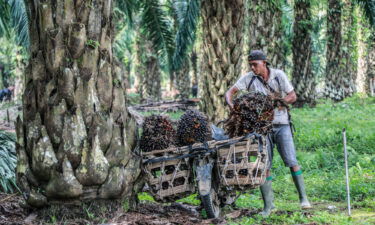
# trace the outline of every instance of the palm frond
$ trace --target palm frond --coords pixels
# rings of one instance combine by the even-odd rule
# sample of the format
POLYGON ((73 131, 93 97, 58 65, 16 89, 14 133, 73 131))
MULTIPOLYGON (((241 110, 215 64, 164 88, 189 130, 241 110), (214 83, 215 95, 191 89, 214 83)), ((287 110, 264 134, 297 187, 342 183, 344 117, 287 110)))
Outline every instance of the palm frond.
POLYGON ((2 36, 6 36, 8 39, 10 35, 10 31, 11 27, 10 28, 11 20, 10 11, 10 7, 7 1, 8 0, 0 0, 0 35, 2 36))
POLYGON ((17 39, 18 44, 20 44, 27 48, 29 45, 29 37, 28 22, 28 18, 24 1, 20 0, 0 0, 0 35, 5 36, 9 39, 11 39, 13 30, 15 31, 17 39))
POLYGON ((176 13, 177 17, 178 25, 178 29, 175 40, 175 50, 173 55, 172 64, 172 70, 176 71, 179 70, 185 59, 188 52, 189 47, 194 43, 196 36, 196 30, 199 18, 200 10, 200 0, 189 0, 191 1, 183 0, 176 0, 174 3, 174 9, 176 13))
POLYGON ((6 192, 14 192, 16 188, 17 190, 16 182, 16 178, 15 171, 17 163, 17 159, 15 147, 15 143, 16 139, 15 136, 9 133, 3 132, 5 131, 0 131, 0 190, 6 192))
POLYGON ((167 16, 161 5, 158 0, 143 0, 141 4, 142 4, 143 11, 141 17, 141 23, 142 31, 146 36, 148 40, 152 41, 154 50, 159 57, 162 64, 167 64, 170 68, 174 49, 174 38, 172 30, 172 22, 167 16))
POLYGON ((369 21, 372 27, 375 29, 375 0, 355 0, 362 8, 364 12, 364 14, 369 21))
POLYGON ((116 35, 114 45, 114 51, 116 56, 119 60, 124 61, 125 59, 130 57, 132 51, 132 47, 134 40, 134 30, 132 29, 130 29, 130 27, 126 25, 127 26, 124 26, 122 30, 116 35))
POLYGON ((130 27, 132 26, 134 20, 133 19, 133 13, 134 13, 139 10, 139 1, 135 0, 118 0, 115 8, 114 11, 121 14, 127 18, 127 22, 130 27))
POLYGON ((8 2, 11 7, 11 11, 12 21, 13 26, 16 30, 17 34, 18 43, 25 47, 29 47, 29 25, 28 18, 24 1, 20 0, 9 0, 8 2))
POLYGON ((270 6, 270 9, 276 10, 280 10, 282 6, 283 1, 275 0, 266 0, 266 1, 268 5, 269 8, 270 6))

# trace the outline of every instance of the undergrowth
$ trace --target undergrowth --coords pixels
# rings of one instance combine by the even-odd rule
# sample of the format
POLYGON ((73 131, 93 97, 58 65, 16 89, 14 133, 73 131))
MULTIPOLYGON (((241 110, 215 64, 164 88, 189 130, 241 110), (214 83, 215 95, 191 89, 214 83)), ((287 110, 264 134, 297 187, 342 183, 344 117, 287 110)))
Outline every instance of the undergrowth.
POLYGON ((8 193, 14 192, 17 189, 16 182, 15 167, 16 169, 17 160, 15 146, 15 135, 11 133, 0 131, 0 191, 8 193))

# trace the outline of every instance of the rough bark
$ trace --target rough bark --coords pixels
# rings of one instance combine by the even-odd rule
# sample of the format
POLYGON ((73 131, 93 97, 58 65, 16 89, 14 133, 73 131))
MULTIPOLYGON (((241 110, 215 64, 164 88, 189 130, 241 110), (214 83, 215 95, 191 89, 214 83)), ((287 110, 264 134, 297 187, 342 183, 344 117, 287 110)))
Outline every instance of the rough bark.
POLYGON ((357 64, 358 66, 358 42, 357 19, 358 15, 355 15, 355 4, 350 0, 343 0, 343 34, 342 32, 343 38, 343 42, 342 47, 344 59, 343 57, 343 73, 346 81, 345 92, 345 97, 350 96, 357 92, 356 83, 358 69, 357 64))
POLYGON ((97 199, 124 198, 134 199, 134 183, 140 172, 139 166, 140 160, 132 156, 131 152, 135 145, 136 128, 134 119, 126 112, 125 83, 121 70, 115 65, 112 52, 113 34, 112 13, 113 1, 109 0, 76 1, 68 0, 65 1, 27 1, 27 7, 30 20, 30 61, 26 71, 26 85, 23 97, 23 121, 19 118, 17 122, 17 146, 18 160, 17 173, 19 186, 25 194, 27 203, 33 206, 39 207, 54 201, 80 201, 97 199))
POLYGON ((358 19, 357 26, 361 28, 362 29, 358 29, 358 54, 357 71, 356 86, 357 92, 362 93, 369 93, 369 80, 367 76, 368 65, 367 58, 368 54, 368 50, 371 48, 368 44, 369 39, 371 36, 369 32, 370 32, 369 25, 366 17, 365 16, 360 14, 361 12, 361 8, 357 5, 355 12, 356 12, 356 16, 358 19))
POLYGON ((244 0, 231 1, 221 0, 207 0, 202 2, 202 24, 203 42, 202 47, 203 51, 202 62, 200 94, 203 102, 202 106, 203 110, 212 121, 219 121, 225 118, 229 110, 225 106, 225 93, 228 89, 235 81, 240 74, 241 68, 242 51, 243 43, 244 8, 244 0))
POLYGON ((355 91, 355 85, 354 81, 356 77, 356 64, 354 58, 356 53, 356 49, 353 43, 356 33, 353 29, 353 13, 354 7, 350 0, 341 1, 343 0, 329 0, 328 4, 327 39, 327 59, 325 96, 335 101, 340 101, 347 97, 352 95, 355 91))
POLYGON ((189 59, 187 56, 184 62, 180 71, 176 72, 175 79, 176 86, 179 93, 178 97, 181 99, 188 99, 191 91, 190 78, 190 73, 189 75, 190 69, 189 59))
MULTIPOLYGON (((373 32, 369 38, 368 42, 367 59, 366 57, 367 64, 366 79, 366 84, 369 86, 369 83, 371 79, 375 79, 375 35, 373 32)), ((365 88, 369 91, 369 87, 365 88)))
POLYGON ((283 36, 282 17, 282 12, 280 7, 277 1, 251 0, 253 1, 248 1, 249 7, 248 5, 249 11, 248 12, 250 21, 249 26, 249 49, 252 50, 258 49, 264 51, 267 55, 269 61, 274 68, 284 69, 286 58, 284 52, 282 36, 283 36))
POLYGON ((341 13, 341 0, 328 0, 327 25, 327 54, 326 79, 325 96, 332 99, 339 100, 343 98, 340 87, 336 85, 337 78, 339 80, 340 70, 339 66, 341 54, 340 48, 342 39, 341 34, 341 13))
POLYGON ((301 106, 304 104, 314 105, 316 97, 315 89, 316 85, 316 80, 312 72, 312 63, 311 59, 312 53, 312 40, 311 36, 312 28, 311 5, 310 1, 302 0, 295 1, 294 10, 295 19, 293 29, 294 35, 292 44, 293 58, 293 65, 292 82, 296 92, 297 96, 296 106, 301 106))

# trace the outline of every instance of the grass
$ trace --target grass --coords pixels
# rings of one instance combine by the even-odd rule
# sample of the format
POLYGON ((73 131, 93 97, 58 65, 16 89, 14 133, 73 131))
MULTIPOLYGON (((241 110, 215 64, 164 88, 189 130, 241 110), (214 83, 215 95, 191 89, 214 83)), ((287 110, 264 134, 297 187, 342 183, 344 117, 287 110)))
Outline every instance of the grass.
MULTIPOLYGON (((178 120, 184 112, 184 111, 179 110, 179 111, 174 112, 164 113, 164 114, 168 115, 170 119, 174 120, 178 120)), ((145 117, 150 116, 154 114, 158 115, 163 113, 159 112, 161 111, 146 111, 144 112, 139 112, 145 117)))
MULTIPOLYGON (((251 217, 244 217, 230 224, 252 224, 256 223, 275 224, 301 224, 314 222, 318 224, 375 224, 375 158, 374 154, 375 150, 375 119, 373 115, 375 111, 375 98, 363 98, 356 96, 339 103, 331 103, 319 104, 314 108, 301 108, 292 110, 292 117, 296 127, 295 140, 297 151, 297 157, 303 169, 308 196, 314 205, 314 209, 307 211, 301 211, 298 206, 298 197, 288 170, 277 153, 274 160, 273 171, 274 180, 273 187, 275 194, 277 210, 273 215, 266 219, 257 216, 251 217), (342 137, 342 128, 346 128, 349 157, 349 168, 352 205, 354 209, 352 218, 346 215, 346 194, 344 160, 342 137), (337 210, 332 212, 327 206, 335 206, 337 210)), ((242 196, 236 203, 238 207, 258 209, 262 208, 259 190, 253 190, 249 194, 242 196)))
MULTIPOLYGON (((315 108, 294 108, 291 113, 296 128, 295 139, 298 160, 303 170, 308 195, 314 207, 310 210, 302 211, 299 207, 297 194, 288 168, 285 167, 278 153, 275 152, 272 171, 274 179, 273 186, 275 194, 275 202, 277 209, 270 217, 265 219, 257 215, 246 216, 233 220, 229 220, 229 224, 304 224, 308 223, 325 224, 375 224, 375 116, 375 98, 365 98, 358 95, 339 103, 327 102, 318 104, 315 108), (346 128, 347 142, 347 147, 349 154, 349 168, 352 205, 352 217, 348 217, 346 213, 346 199, 345 176, 342 134, 342 128, 346 128), (335 210, 328 209, 333 207, 335 210)), ((237 207, 260 211, 263 206, 259 189, 254 189, 241 196, 236 202, 237 207)), ((193 195, 178 201, 195 205, 200 204, 196 197, 193 195)), ((140 199, 144 199, 141 194, 140 199)))

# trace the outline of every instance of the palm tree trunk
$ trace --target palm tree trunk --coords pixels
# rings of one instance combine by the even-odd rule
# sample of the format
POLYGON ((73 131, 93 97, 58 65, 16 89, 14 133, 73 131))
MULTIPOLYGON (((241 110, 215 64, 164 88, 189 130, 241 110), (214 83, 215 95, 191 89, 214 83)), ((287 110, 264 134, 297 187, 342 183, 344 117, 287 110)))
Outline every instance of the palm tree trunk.
POLYGON ((175 80, 177 89, 179 92, 179 98, 184 99, 188 99, 191 91, 190 78, 190 73, 189 75, 190 69, 189 59, 190 58, 186 57, 184 62, 181 68, 176 74, 175 80))
MULTIPOLYGON (((366 80, 367 89, 368 91, 370 87, 369 86, 370 81, 372 82, 374 81, 371 81, 375 79, 375 35, 373 32, 369 38, 368 43, 367 57, 366 59, 367 63, 366 80)), ((370 90, 369 93, 371 93, 370 90)), ((373 91, 375 91, 374 89, 373 91)))
POLYGON ((137 92, 141 97, 142 99, 143 87, 143 77, 145 76, 146 72, 145 62, 144 57, 145 48, 144 47, 144 40, 139 31, 134 45, 135 47, 135 53, 134 70, 135 78, 134 87, 137 91, 137 92))
POLYGON ((204 111, 212 121, 218 121, 224 119, 228 112, 228 109, 225 109, 225 100, 224 96, 226 91, 235 81, 240 74, 243 42, 244 8, 244 0, 233 1, 219 0, 207 0, 202 2, 202 13, 203 45, 202 47, 203 51, 201 77, 201 94, 203 103, 202 107, 204 111))
POLYGON ((293 65, 292 82, 298 97, 295 106, 301 106, 306 103, 314 106, 316 95, 315 90, 316 84, 316 80, 312 72, 312 63, 311 59, 312 53, 312 40, 311 36, 312 28, 311 5, 310 1, 299 0, 295 1, 294 9, 295 19, 293 28, 294 32, 294 36, 292 44, 293 56, 293 65))
POLYGON ((196 51, 194 50, 193 50, 190 57, 192 73, 192 76, 191 81, 192 85, 198 83, 198 56, 196 51))
POLYGON ((140 95, 142 102, 156 101, 161 99, 161 75, 159 63, 158 59, 154 54, 151 41, 146 40, 146 37, 145 37, 140 31, 136 43, 136 67, 135 72, 137 75, 139 82, 138 88, 138 92, 140 95))
POLYGON ((344 98, 352 95, 355 91, 355 84, 354 82, 356 74, 356 65, 353 54, 356 54, 356 47, 352 47, 356 32, 352 30, 353 28, 353 3, 348 0, 343 1, 341 0, 329 0, 328 10, 327 33, 328 37, 327 44, 327 58, 326 79, 325 96, 335 101, 343 100, 344 98))
POLYGON ((283 36, 282 18, 282 14, 281 7, 278 1, 253 0, 248 2, 249 6, 249 11, 248 12, 250 21, 249 28, 249 49, 252 50, 257 49, 261 50, 267 54, 267 57, 272 66, 276 68, 283 69, 286 61, 284 52, 282 36, 283 36))
POLYGON ((343 95, 342 91, 340 87, 341 83, 337 79, 341 79, 340 75, 340 71, 339 65, 341 64, 340 61, 342 55, 340 46, 342 42, 341 29, 341 17, 342 13, 341 0, 328 0, 327 27, 327 59, 326 76, 325 93, 326 97, 333 99, 337 101, 343 99, 343 95))
POLYGON ((152 55, 147 56, 145 67, 146 65, 146 72, 142 78, 141 77, 142 83, 142 90, 141 99, 144 101, 157 101, 161 99, 161 74, 160 70, 159 61, 157 57, 152 55))
POLYGON ((116 198, 125 198, 134 203, 134 183, 140 172, 138 159, 134 159, 131 152, 135 146, 136 129, 134 119, 127 113, 124 80, 121 71, 115 66, 112 52, 113 34, 112 14, 113 0, 101 0, 85 1, 79 0, 74 1, 27 1, 30 22, 31 56, 26 72, 26 84, 23 101, 23 121, 19 118, 17 122, 17 144, 18 160, 17 173, 19 185, 25 194, 27 203, 33 206, 42 206, 54 200, 75 201, 116 198))
POLYGON ((355 4, 350 0, 343 0, 344 5, 343 8, 343 45, 342 49, 344 54, 343 62, 344 64, 344 68, 343 72, 345 79, 345 84, 344 89, 345 97, 351 96, 357 91, 356 84, 357 75, 358 69, 357 67, 358 63, 358 37, 357 22, 358 15, 355 15, 355 4))

